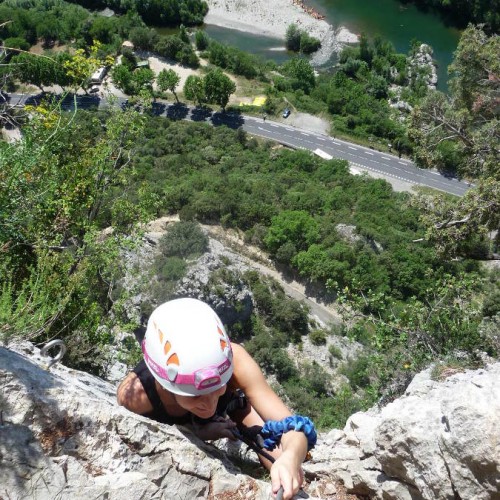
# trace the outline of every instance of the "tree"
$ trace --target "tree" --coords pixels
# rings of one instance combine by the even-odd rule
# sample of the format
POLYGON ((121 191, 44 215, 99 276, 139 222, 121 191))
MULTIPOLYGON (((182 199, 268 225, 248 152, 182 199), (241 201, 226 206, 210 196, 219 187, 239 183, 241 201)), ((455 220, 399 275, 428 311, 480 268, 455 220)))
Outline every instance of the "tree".
POLYGON ((133 44, 136 49, 149 50, 154 49, 160 38, 158 34, 155 30, 145 27, 136 27, 131 30, 129 36, 130 40, 133 44))
POLYGON ((295 23, 291 23, 287 28, 286 33, 286 46, 287 50, 296 52, 300 51, 301 41, 301 31, 295 23))
POLYGON ((302 89, 307 95, 314 88, 316 80, 314 73, 314 70, 308 61, 304 58, 294 58, 283 64, 283 71, 292 78, 292 85, 294 89, 302 89))
POLYGON ((460 252, 464 242, 480 234, 497 230, 499 226, 500 158, 500 124, 499 107, 495 105, 500 84, 500 63, 498 57, 500 50, 500 38, 497 34, 488 38, 480 28, 469 26, 462 36, 451 69, 454 75, 450 85, 451 93, 449 97, 439 92, 431 92, 412 113, 409 134, 416 144, 415 152, 420 165, 441 169, 451 166, 458 175, 476 179, 476 187, 470 190, 458 203, 441 205, 425 198, 420 198, 421 207, 425 212, 424 219, 428 227, 426 238, 436 243, 441 250, 451 253, 460 252))
POLYGON ((132 74, 132 78, 134 89, 135 94, 139 94, 142 90, 147 91, 148 94, 152 95, 153 83, 155 79, 155 75, 153 71, 149 68, 137 68, 132 74))
POLYGON ((198 76, 193 75, 189 75, 186 80, 183 90, 185 97, 188 99, 196 102, 198 106, 201 106, 206 99, 204 82, 202 78, 198 76))
POLYGON ((318 50, 321 46, 320 40, 316 38, 311 36, 305 31, 302 31, 300 38, 300 52, 304 54, 310 54, 318 50))
POLYGON ((78 350, 81 358, 88 348, 91 357, 98 355, 102 345, 98 328, 104 326, 103 316, 111 306, 110 294, 119 257, 120 241, 125 241, 136 221, 142 218, 138 205, 123 218, 123 227, 114 226, 113 234, 103 238, 102 229, 110 224, 109 216, 114 210, 115 204, 121 204, 121 213, 124 208, 121 197, 110 196, 112 189, 123 189, 130 176, 130 150, 141 135, 142 117, 132 112, 108 111, 111 115, 105 123, 94 117, 85 122, 82 115, 58 115, 58 110, 40 107, 34 110, 20 140, 12 144, 0 143, 0 167, 2 174, 0 185, 0 246, 3 250, 0 254, 0 333, 2 337, 16 335, 44 341, 55 334, 65 336, 70 352, 78 350))
POLYGON ((219 69, 209 71, 204 78, 205 95, 208 102, 218 104, 224 109, 228 103, 230 95, 236 91, 236 85, 232 80, 219 69))
POLYGON ((133 74, 127 66, 122 64, 115 66, 112 70, 111 75, 114 83, 117 87, 127 94, 133 94, 133 74))
POLYGON ((161 92, 164 92, 168 90, 172 92, 177 102, 180 102, 176 93, 176 89, 180 81, 180 77, 174 70, 170 69, 162 69, 158 75, 156 81, 157 81, 157 85, 161 92))
POLYGON ((209 38, 207 34, 203 31, 201 30, 197 30, 195 34, 195 41, 196 49, 200 51, 206 50, 208 48, 209 44, 209 38))
POLYGON ((318 223, 305 211, 296 211, 283 211, 278 215, 272 219, 272 223, 264 239, 266 246, 274 255, 282 245, 288 242, 292 242, 297 250, 304 250, 318 239, 319 235, 318 223))
POLYGON ((38 87, 44 92, 44 86, 51 85, 56 79, 56 64, 54 60, 46 56, 39 56, 26 53, 22 53, 13 57, 11 61, 11 67, 13 67, 16 78, 25 83, 34 85, 38 87))
POLYGON ((155 44, 155 51, 163 57, 172 59, 177 60, 177 55, 181 50, 185 44, 179 36, 173 35, 171 36, 167 36, 161 37, 159 41, 155 44))
POLYGON ((182 23, 179 28, 179 38, 186 44, 190 44, 189 34, 188 33, 185 26, 182 23))

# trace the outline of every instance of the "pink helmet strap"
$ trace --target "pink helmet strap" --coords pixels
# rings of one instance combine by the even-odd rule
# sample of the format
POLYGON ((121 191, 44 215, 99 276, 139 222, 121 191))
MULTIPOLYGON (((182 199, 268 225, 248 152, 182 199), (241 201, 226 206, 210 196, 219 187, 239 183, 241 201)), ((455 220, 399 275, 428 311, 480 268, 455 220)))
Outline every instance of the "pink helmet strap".
POLYGON ((230 367, 231 363, 230 359, 226 359, 219 366, 211 366, 197 370, 190 374, 182 374, 178 373, 172 378, 165 369, 157 364, 149 355, 147 351, 145 341, 143 341, 141 345, 145 360, 150 369, 155 372, 158 376, 175 384, 189 385, 193 386, 198 390, 205 389, 216 386, 221 383, 221 375, 225 373, 230 367))

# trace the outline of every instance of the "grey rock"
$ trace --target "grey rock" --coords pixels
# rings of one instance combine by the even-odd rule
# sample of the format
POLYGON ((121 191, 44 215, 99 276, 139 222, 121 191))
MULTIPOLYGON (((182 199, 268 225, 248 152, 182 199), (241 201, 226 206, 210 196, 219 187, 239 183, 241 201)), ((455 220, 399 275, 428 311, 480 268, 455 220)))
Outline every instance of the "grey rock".
MULTIPOLYGON (((200 498, 216 499, 243 498, 266 500, 270 499, 270 483, 244 475, 227 453, 210 444, 199 441, 188 429, 161 424, 127 411, 116 403, 116 387, 100 379, 58 364, 48 371, 43 368, 46 362, 37 349, 26 342, 7 349, 0 346, 0 385, 3 390, 0 399, 0 497, 12 500, 87 500, 91 498, 181 500, 200 498)), ((333 478, 328 470, 328 464, 319 464, 318 479, 323 487, 333 489, 333 478)), ((238 463, 245 463, 245 454, 239 453, 238 463)), ((256 459, 252 453, 251 465, 255 465, 256 459)), ((308 497, 313 500, 318 498, 312 493, 308 497)))

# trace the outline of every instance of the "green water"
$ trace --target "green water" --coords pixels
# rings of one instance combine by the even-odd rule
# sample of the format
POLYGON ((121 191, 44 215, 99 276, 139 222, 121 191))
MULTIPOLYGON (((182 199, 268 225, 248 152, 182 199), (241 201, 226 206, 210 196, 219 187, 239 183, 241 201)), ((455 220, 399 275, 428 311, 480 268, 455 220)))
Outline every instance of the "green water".
MULTIPOLYGON (((370 36, 378 34, 392 42, 398 52, 407 53, 413 38, 432 46, 434 50, 434 58, 438 65, 438 87, 442 90, 446 90, 447 74, 447 68, 451 61, 459 39, 459 31, 444 24, 437 15, 420 11, 412 5, 402 5, 396 0, 308 0, 306 4, 312 6, 319 12, 325 15, 328 22, 336 27, 343 25, 353 32, 358 34, 363 32, 370 36)), ((274 50, 279 44, 276 39, 251 35, 236 31, 208 25, 205 28, 209 36, 221 42, 227 43, 249 52, 258 54, 264 57, 281 62, 290 56, 285 52, 278 52, 274 50)))
POLYGON ((235 30, 222 28, 214 25, 205 25, 204 30, 210 38, 223 42, 227 44, 241 49, 264 58, 272 60, 281 64, 294 55, 285 50, 284 41, 276 38, 272 38, 239 31, 235 30))
POLYGON ((345 26, 351 31, 358 34, 363 32, 370 36, 378 34, 392 42, 398 52, 406 53, 410 47, 410 42, 415 39, 433 46, 434 51, 434 58, 438 64, 439 87, 442 89, 446 88, 447 74, 447 67, 451 62, 458 43, 460 33, 458 29, 446 26, 438 16, 429 12, 422 12, 412 5, 402 5, 398 0, 311 0, 306 3, 312 6, 319 12, 325 15, 328 22, 335 26, 345 26))

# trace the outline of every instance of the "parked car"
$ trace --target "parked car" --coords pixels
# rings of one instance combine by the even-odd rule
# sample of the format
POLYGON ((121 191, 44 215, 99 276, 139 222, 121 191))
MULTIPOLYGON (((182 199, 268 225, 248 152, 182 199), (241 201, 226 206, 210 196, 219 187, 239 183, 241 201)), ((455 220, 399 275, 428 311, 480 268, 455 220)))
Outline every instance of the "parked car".
POLYGON ((99 92, 100 88, 97 86, 93 86, 89 91, 89 93, 94 94, 99 92))
POLYGON ((287 118, 290 114, 291 112, 289 108, 285 108, 282 115, 284 117, 282 118, 287 118))

